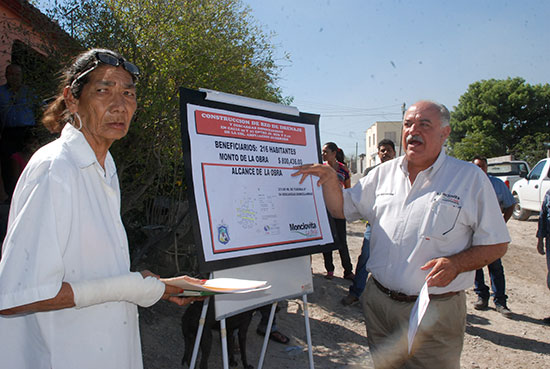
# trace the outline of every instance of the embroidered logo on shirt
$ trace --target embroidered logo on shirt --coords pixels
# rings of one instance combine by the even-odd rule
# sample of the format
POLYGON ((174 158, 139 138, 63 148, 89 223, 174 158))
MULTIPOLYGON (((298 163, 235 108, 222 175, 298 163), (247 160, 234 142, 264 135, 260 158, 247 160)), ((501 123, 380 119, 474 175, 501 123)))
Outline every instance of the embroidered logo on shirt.
POLYGON ((460 206, 460 197, 457 195, 438 192, 434 200, 439 200, 443 202, 449 203, 456 206, 460 206))

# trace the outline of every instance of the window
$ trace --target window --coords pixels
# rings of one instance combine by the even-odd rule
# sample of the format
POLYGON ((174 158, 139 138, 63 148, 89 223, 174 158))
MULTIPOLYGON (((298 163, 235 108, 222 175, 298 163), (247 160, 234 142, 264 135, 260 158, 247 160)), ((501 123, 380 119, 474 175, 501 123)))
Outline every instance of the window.
POLYGON ((396 132, 385 132, 384 137, 386 139, 388 139, 395 143, 396 141, 396 132))
POLYGON ((540 177, 545 164, 545 161, 541 161, 534 167, 529 175, 529 179, 539 179, 540 177))

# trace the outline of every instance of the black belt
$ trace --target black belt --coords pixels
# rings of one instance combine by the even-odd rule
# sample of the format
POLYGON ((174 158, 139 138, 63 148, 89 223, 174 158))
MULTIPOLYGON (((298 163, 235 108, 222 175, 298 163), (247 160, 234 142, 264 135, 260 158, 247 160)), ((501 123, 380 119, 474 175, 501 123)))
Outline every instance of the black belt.
MULTIPOLYGON (((415 302, 418 296, 414 296, 408 295, 395 291, 390 290, 385 287, 381 284, 373 277, 373 280, 378 289, 392 299, 401 302, 415 302)), ((453 296, 458 294, 460 292, 454 291, 453 292, 449 292, 441 294, 430 294, 430 299, 439 299, 453 296)))

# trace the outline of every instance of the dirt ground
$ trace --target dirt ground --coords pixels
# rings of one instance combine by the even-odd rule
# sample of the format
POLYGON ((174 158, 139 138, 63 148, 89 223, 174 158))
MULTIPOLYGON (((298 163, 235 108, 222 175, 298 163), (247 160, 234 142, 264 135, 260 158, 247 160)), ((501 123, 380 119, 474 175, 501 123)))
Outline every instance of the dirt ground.
MULTIPOLYGON (((550 368, 550 327, 543 324, 541 319, 550 315, 550 292, 545 285, 546 271, 545 259, 536 252, 535 239, 537 217, 533 216, 526 222, 510 220, 508 224, 512 239, 509 249, 503 260, 507 286, 508 304, 513 313, 510 320, 496 312, 491 301, 489 311, 475 311, 472 306, 476 296, 472 290, 467 291, 468 307, 467 325, 461 367, 470 369, 501 368, 550 368)), ((314 292, 308 296, 308 301, 315 368, 340 369, 373 368, 366 341, 366 331, 360 303, 345 307, 339 301, 346 295, 350 282, 341 278, 343 270, 336 264, 335 278, 331 280, 324 279, 323 256, 319 254, 312 257, 314 292)), ((151 308, 141 310, 141 328, 144 362, 146 369, 169 369, 180 368, 184 345, 180 329, 180 319, 185 309, 162 301, 151 308)), ((279 330, 290 337, 290 344, 284 345, 270 341, 263 367, 280 369, 287 368, 305 368, 309 366, 303 314, 304 308, 301 298, 280 303, 281 311, 277 314, 279 330)), ((260 317, 256 313, 248 333, 248 353, 250 364, 257 368, 263 338, 254 332, 260 317)), ((364 226, 361 222, 348 223, 348 243, 354 264, 359 256, 364 226)), ((215 332, 213 348, 209 363, 211 368, 222 368, 219 335, 215 332)), ((335 261, 340 260, 335 253, 335 261)), ((239 368, 243 367, 239 360, 239 368)))

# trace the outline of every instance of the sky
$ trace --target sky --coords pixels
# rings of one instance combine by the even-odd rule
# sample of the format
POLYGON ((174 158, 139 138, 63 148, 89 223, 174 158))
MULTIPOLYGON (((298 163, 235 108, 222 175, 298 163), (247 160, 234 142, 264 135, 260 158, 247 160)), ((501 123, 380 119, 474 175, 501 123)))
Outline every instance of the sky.
POLYGON ((531 84, 545 84, 550 82, 550 1, 542 0, 503 1, 499 0, 414 0, 389 0, 381 1, 358 0, 243 0, 244 4, 250 6, 252 16, 267 34, 272 32, 271 42, 276 46, 276 57, 283 69, 277 85, 281 87, 284 96, 293 96, 293 106, 304 112, 320 114, 320 142, 334 141, 349 155, 365 153, 364 132, 376 121, 401 120, 403 102, 408 106, 421 99, 436 100, 453 110, 471 83, 481 80, 521 77, 531 84), (283 60, 284 53, 290 53, 290 62, 283 60))
MULTIPOLYGON (((251 7, 251 16, 266 34, 273 33, 270 40, 276 49, 276 61, 283 67, 277 85, 282 88, 283 95, 294 97, 293 105, 303 112, 320 114, 320 129, 321 143, 335 141, 348 156, 365 152, 364 132, 376 121, 401 120, 403 102, 408 106, 421 99, 434 100, 444 104, 451 110, 459 103, 459 99, 473 82, 494 78, 522 77, 530 84, 550 83, 550 0, 317 0, 242 0, 243 6, 251 7), (290 61, 284 59, 285 52, 290 55, 290 61)), ((40 0, 41 9, 53 0, 40 0)))

